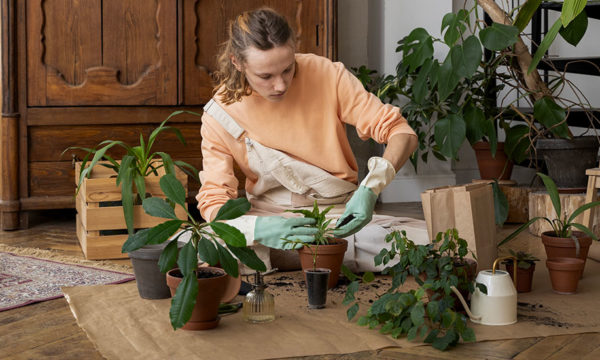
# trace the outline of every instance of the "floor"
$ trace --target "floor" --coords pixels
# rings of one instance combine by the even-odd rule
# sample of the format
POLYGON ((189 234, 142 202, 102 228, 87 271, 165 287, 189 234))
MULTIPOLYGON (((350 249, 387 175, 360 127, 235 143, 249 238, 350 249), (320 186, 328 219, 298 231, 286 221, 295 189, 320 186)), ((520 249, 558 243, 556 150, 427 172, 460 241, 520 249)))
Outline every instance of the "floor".
MULTIPOLYGON (((102 359, 82 329, 78 327, 65 299, 61 298, 27 306, 0 313, 0 359, 102 359)), ((303 357, 293 359, 316 360, 349 359, 454 359, 458 358, 483 359, 600 359, 600 333, 583 334, 483 342, 468 344, 462 344, 450 351, 440 352, 428 346, 422 346, 405 349, 388 349, 339 355, 327 355, 303 357)), ((83 257, 76 238, 74 215, 73 211, 34 212, 29 229, 7 232, 0 232, 0 243, 15 246, 57 250, 66 255, 83 257)), ((423 218, 420 203, 380 204, 380 213, 394 214, 418 218, 423 218)), ((512 242, 514 246, 530 250, 532 235, 524 234, 512 242)), ((507 225, 498 231, 502 237, 517 226, 507 225)), ((128 264, 130 260, 114 260, 118 263, 128 264)))

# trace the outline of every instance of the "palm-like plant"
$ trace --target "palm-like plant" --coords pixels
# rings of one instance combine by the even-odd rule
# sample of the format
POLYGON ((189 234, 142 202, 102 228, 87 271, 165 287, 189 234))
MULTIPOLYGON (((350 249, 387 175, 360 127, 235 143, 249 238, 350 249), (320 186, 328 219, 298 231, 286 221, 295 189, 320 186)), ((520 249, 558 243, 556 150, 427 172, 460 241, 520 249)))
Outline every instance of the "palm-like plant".
POLYGON ((173 131, 182 144, 186 145, 185 139, 177 128, 166 126, 167 121, 174 116, 185 112, 200 115, 189 111, 174 111, 150 134, 146 142, 140 133, 140 143, 136 146, 130 146, 122 141, 114 140, 107 140, 100 142, 95 148, 73 147, 68 148, 62 153, 72 150, 83 150, 87 152, 81 163, 81 167, 76 192, 77 194, 85 177, 90 177, 95 165, 100 165, 112 169, 117 173, 116 182, 117 186, 121 185, 121 190, 123 211, 129 235, 133 234, 134 228, 133 224, 134 191, 134 185, 140 201, 146 199, 146 191, 145 178, 151 174, 158 175, 157 170, 163 167, 166 174, 174 174, 176 166, 199 182, 198 170, 187 162, 173 160, 170 155, 164 152, 153 152, 152 148, 159 134, 165 131, 173 131), (108 155, 107 151, 116 146, 123 148, 127 152, 120 162, 108 155))

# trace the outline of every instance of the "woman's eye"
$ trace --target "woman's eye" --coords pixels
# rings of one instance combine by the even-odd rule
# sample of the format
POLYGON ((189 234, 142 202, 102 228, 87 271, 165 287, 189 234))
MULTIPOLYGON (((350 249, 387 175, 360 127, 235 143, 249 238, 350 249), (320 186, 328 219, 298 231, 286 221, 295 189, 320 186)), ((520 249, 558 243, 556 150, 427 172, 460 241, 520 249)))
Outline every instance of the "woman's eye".
POLYGON ((270 78, 272 76, 268 75, 262 75, 258 77, 261 77, 259 78, 266 80, 270 78))

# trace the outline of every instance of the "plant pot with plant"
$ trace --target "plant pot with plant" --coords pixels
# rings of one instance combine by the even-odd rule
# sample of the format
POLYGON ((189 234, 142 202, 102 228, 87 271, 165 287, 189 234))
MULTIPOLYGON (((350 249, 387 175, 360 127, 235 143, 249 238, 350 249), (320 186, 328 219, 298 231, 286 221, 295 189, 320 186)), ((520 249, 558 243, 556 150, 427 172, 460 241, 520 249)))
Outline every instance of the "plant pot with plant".
MULTIPOLYGON (((153 150, 153 146, 161 133, 168 131, 174 132, 184 146, 185 141, 179 129, 165 125, 168 120, 183 111, 175 111, 153 130, 146 140, 141 133, 139 145, 134 146, 115 140, 104 140, 92 149, 76 147, 71 147, 66 150, 83 150, 87 153, 77 167, 77 180, 78 211, 83 218, 94 218, 93 214, 87 211, 111 211, 118 205, 123 214, 121 218, 113 212, 111 218, 97 216, 113 223, 102 225, 102 229, 119 229, 123 218, 128 235, 133 235, 134 229, 147 228, 157 224, 161 221, 143 213, 140 205, 147 196, 164 196, 159 187, 159 177, 164 174, 176 174, 179 179, 187 185, 187 174, 198 180, 198 171, 191 165, 182 161, 176 161, 167 153, 153 150), (119 162, 107 153, 115 147, 123 149, 126 153, 119 162), (87 209, 88 202, 95 196, 103 200, 95 206, 103 209, 87 209), (92 179, 97 181, 98 195, 89 194, 92 189, 92 179), (112 200, 109 207, 104 207, 107 200, 112 200), (82 194, 83 198, 78 195, 81 189, 88 194, 82 194), (100 174, 106 175, 105 178, 97 178, 100 174), (112 170, 114 176, 107 170, 112 170)), ((154 245, 129 253, 137 280, 138 288, 141 297, 150 299, 170 297, 164 276, 158 269, 158 260, 164 245, 154 245)), ((87 237, 85 229, 77 229, 84 251, 90 252, 92 238, 87 237)), ((116 246, 121 248, 127 236, 115 234, 99 240, 113 241, 112 239, 120 241, 116 246)), ((177 210, 178 217, 185 217, 184 210, 177 210)), ((80 221, 77 225, 82 225, 88 221, 80 221)))
POLYGON ((250 208, 250 204, 245 197, 227 201, 219 210, 213 221, 201 223, 190 214, 185 204, 186 190, 173 174, 166 174, 160 180, 160 186, 167 199, 152 197, 144 199, 143 204, 144 209, 149 215, 169 219, 155 227, 141 230, 130 236, 123 246, 123 252, 130 252, 149 244, 162 244, 179 231, 160 254, 159 265, 161 272, 166 272, 170 269, 168 281, 173 297, 169 314, 171 323, 174 329, 182 328, 192 330, 202 330, 216 327, 219 321, 218 314, 219 306, 228 283, 227 274, 235 278, 239 277, 238 260, 250 268, 259 271, 266 271, 266 267, 251 248, 247 247, 244 235, 236 228, 222 221, 234 219, 246 213, 250 208), (187 214, 187 220, 178 219, 173 209, 177 205, 184 208, 187 214), (178 239, 188 232, 191 239, 178 251, 178 239), (198 258, 207 263, 210 267, 199 267, 198 258), (223 268, 212 268, 218 264, 223 268), (176 269, 172 269, 175 264, 179 265, 176 269))
MULTIPOLYGON (((511 248, 508 252, 516 259, 517 267, 517 275, 516 290, 520 293, 530 292, 532 288, 533 275, 535 270, 536 262, 540 260, 531 254, 523 251, 514 252, 511 248)), ((505 260, 503 263, 510 276, 514 282, 514 261, 505 260)))
MULTIPOLYGON (((543 219, 549 223, 553 230, 541 234, 545 248, 547 257, 547 268, 557 271, 563 268, 570 272, 577 268, 578 273, 577 282, 569 288, 576 288, 578 280, 583 274, 588 249, 592 239, 598 241, 597 237, 589 228, 582 224, 575 222, 576 217, 591 208, 600 205, 600 201, 597 201, 585 204, 576 209, 570 214, 565 211, 563 213, 557 186, 551 178, 544 174, 538 173, 538 176, 541 177, 553 205, 554 210, 556 214, 556 218, 541 217, 535 217, 531 219, 526 223, 522 225, 498 244, 500 246, 511 240, 536 221, 543 219), (573 261, 561 260, 567 258, 577 258, 582 261, 573 261), (569 267, 559 266, 568 262, 569 267)), ((572 293, 568 291, 560 291, 563 293, 572 293)))
MULTIPOLYGON (((321 212, 315 200, 313 210, 287 210, 285 211, 304 215, 304 217, 315 219, 317 231, 311 243, 305 243, 297 241, 285 240, 289 243, 293 243, 293 249, 302 246, 298 251, 303 272, 310 269, 314 270, 318 268, 330 269, 331 271, 328 282, 328 288, 336 287, 344 257, 348 244, 346 240, 335 237, 331 235, 334 229, 328 226, 333 219, 326 219, 326 215, 334 206, 329 206, 321 212)), ((305 281, 309 280, 305 272, 305 281)))

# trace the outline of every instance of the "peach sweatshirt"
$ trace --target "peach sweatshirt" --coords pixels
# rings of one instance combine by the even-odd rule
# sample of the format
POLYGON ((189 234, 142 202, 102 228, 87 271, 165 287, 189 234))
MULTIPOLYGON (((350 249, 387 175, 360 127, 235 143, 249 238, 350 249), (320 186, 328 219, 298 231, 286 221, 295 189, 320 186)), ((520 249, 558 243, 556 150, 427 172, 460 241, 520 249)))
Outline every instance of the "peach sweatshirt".
POLYGON ((283 151, 292 157, 323 169, 335 176, 357 184, 357 164, 346 135, 344 123, 350 124, 356 127, 359 137, 364 140, 372 138, 379 143, 386 143, 391 136, 401 133, 416 135, 402 115, 399 108, 382 102, 374 95, 365 90, 359 80, 346 69, 342 63, 334 63, 326 58, 311 54, 296 54, 297 65, 296 72, 288 91, 280 102, 271 102, 254 93, 233 104, 223 106, 217 94, 214 98, 224 109, 246 132, 236 141, 216 120, 206 113, 202 115, 202 143, 203 169, 200 173, 202 186, 197 196, 199 210, 204 219, 212 219, 227 200, 237 197, 238 180, 234 177, 233 166, 234 160, 246 176, 245 190, 251 194, 258 177, 249 170, 244 139, 246 136, 268 147, 283 151))

